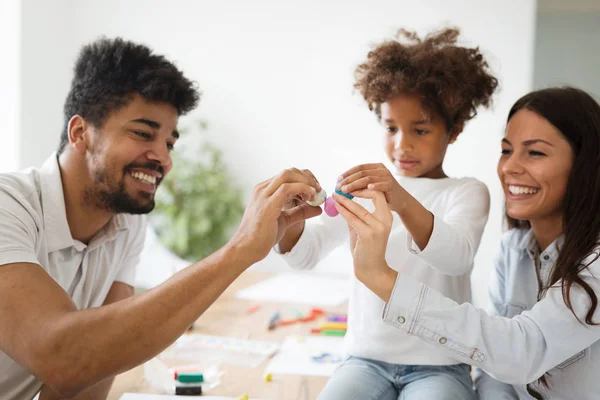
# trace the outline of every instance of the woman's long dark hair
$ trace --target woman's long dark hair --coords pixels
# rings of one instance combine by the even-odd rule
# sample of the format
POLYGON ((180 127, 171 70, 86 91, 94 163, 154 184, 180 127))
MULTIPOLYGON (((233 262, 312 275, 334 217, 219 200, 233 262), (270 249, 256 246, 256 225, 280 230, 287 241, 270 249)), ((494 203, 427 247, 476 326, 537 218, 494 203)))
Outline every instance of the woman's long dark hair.
MULTIPOLYGON (((561 132, 571 145, 574 155, 573 166, 569 177, 565 196, 563 200, 563 226, 564 242, 559 250, 559 255, 550 275, 550 280, 538 294, 538 300, 544 296, 549 287, 560 282, 564 302, 579 321, 582 321, 572 308, 570 290, 574 284, 579 285, 589 296, 591 305, 585 317, 585 324, 598 325, 592 319, 598 305, 598 298, 590 286, 578 274, 599 256, 597 249, 600 236, 600 105, 588 94, 582 90, 570 87, 544 89, 532 92, 524 96, 515 103, 509 112, 508 121, 521 109, 526 109, 534 112, 548 121, 561 132), (591 255, 595 257, 591 260, 583 261, 591 255)), ((507 215, 508 228, 528 229, 531 227, 529 221, 512 219, 507 215)), ((529 393, 537 399, 541 400, 542 396, 528 386, 529 393)), ((543 385, 548 386, 545 375, 539 380, 543 385)))

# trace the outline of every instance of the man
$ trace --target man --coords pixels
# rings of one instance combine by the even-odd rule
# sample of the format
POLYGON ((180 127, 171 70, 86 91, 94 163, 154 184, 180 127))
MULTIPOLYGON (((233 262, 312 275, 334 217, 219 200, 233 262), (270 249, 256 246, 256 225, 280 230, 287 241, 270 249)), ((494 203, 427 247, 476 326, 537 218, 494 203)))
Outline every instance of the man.
POLYGON ((155 191, 171 168, 170 152, 178 139, 177 118, 196 107, 200 95, 194 85, 172 64, 146 47, 122 40, 101 39, 83 48, 76 63, 75 74, 64 108, 65 123, 58 151, 41 168, 0 175, 0 381, 1 399, 32 399, 39 391, 41 400, 61 398, 106 399, 114 376, 152 358, 178 338, 219 296, 249 266, 265 257, 290 225, 319 214, 321 209, 304 204, 288 210, 287 205, 297 198, 311 199, 321 187, 309 171, 288 170, 256 186, 238 231, 225 246, 210 256, 193 264, 153 290, 133 296, 135 269, 144 242, 145 222, 143 215, 153 210, 155 191))

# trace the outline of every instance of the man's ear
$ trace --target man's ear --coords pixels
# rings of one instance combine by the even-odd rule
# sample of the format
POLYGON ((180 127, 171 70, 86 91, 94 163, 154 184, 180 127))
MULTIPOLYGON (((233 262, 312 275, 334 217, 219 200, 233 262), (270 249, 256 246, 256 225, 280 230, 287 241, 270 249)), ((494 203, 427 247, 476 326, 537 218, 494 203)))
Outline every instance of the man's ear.
POLYGON ((463 131, 464 127, 464 122, 462 122, 454 126, 450 135, 449 143, 451 144, 455 142, 462 131, 463 131))
POLYGON ((85 119, 79 115, 75 115, 69 120, 68 127, 68 132, 69 144, 73 149, 75 151, 79 153, 85 153, 88 148, 90 138, 89 132, 90 126, 85 119))

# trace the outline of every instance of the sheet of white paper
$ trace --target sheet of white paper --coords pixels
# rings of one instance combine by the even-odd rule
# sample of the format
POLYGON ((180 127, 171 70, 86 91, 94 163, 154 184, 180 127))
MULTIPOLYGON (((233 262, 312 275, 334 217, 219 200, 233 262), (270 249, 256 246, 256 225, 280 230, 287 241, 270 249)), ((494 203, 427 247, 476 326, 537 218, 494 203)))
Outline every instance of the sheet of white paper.
POLYGON ((344 277, 328 277, 309 272, 304 273, 283 273, 267 279, 240 291, 236 295, 237 298, 255 301, 267 301, 293 303, 306 304, 321 307, 336 307, 341 305, 348 300, 350 280, 344 277))
POLYGON ((288 336, 285 340, 280 349, 267 366, 265 372, 274 374, 287 374, 309 376, 331 376, 337 367, 341 364, 343 357, 343 338, 338 337, 316 336, 299 337, 293 336, 288 336), (322 356, 326 353, 330 355, 329 361, 316 362, 313 357, 317 356, 322 356))
POLYGON ((201 360, 205 362, 219 363, 252 367, 256 367, 278 350, 279 344, 275 342, 245 340, 237 338, 196 334, 184 334, 176 342, 162 353, 160 358, 165 359, 169 359, 195 361, 201 360))

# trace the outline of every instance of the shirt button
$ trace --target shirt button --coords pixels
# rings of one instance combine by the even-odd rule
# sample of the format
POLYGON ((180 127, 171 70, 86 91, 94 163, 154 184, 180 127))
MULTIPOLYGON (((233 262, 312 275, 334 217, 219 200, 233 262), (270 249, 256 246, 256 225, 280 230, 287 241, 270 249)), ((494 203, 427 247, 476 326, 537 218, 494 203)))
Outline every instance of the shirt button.
POLYGON ((397 318, 397 321, 401 324, 405 323, 405 318, 401 316, 397 318))
POLYGON ((439 340, 440 345, 441 344, 445 344, 447 343, 447 339, 445 337, 441 337, 439 340))
POLYGON ((549 261, 549 256, 547 255, 545 255, 544 254, 543 259, 547 261, 548 259, 549 261))

